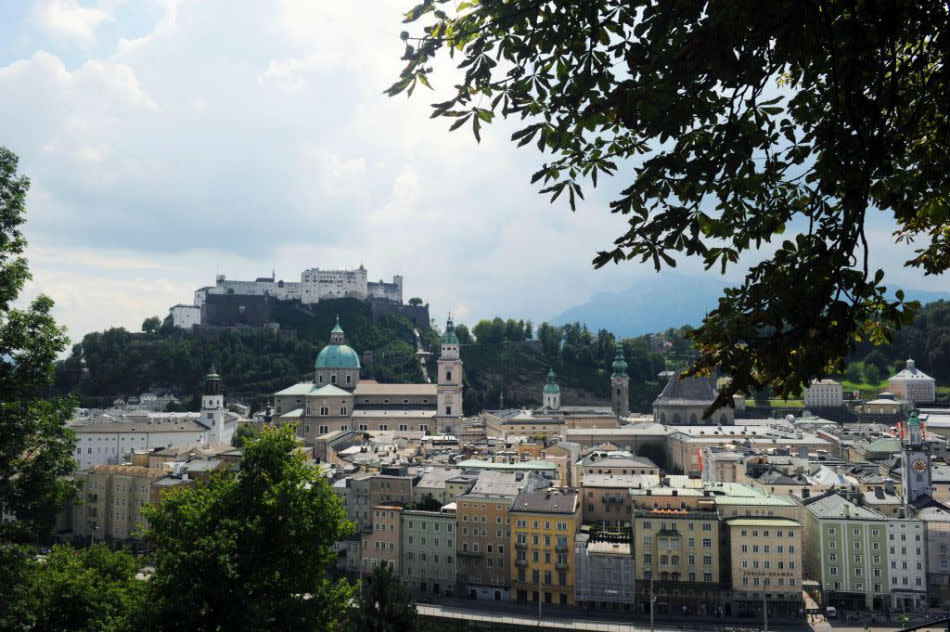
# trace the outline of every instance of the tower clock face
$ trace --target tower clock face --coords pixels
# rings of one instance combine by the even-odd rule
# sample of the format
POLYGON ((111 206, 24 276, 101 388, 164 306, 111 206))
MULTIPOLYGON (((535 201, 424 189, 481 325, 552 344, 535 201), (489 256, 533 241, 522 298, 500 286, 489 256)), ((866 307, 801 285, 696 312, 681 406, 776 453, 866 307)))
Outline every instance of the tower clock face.
POLYGON ((921 459, 916 459, 918 460, 913 461, 912 466, 913 470, 917 472, 922 472, 926 470, 926 465, 925 461, 921 459))

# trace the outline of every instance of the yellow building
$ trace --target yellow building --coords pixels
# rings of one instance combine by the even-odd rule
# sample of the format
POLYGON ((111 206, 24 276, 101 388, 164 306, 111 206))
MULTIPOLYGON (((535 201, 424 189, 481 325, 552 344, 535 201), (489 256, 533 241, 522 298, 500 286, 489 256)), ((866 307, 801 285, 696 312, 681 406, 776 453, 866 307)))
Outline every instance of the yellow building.
POLYGON ((163 471, 147 467, 147 460, 141 465, 97 465, 77 473, 76 478, 82 487, 82 504, 75 505, 73 519, 73 531, 76 536, 92 538, 97 541, 124 542, 139 538, 146 522, 143 513, 144 506, 150 502, 152 481, 163 476, 163 471))
POLYGON ((511 531, 510 547, 515 553, 511 559, 511 598, 519 603, 536 602, 541 599, 546 603, 574 605, 575 568, 572 560, 575 536, 579 530, 582 518, 580 501, 577 490, 556 490, 522 492, 516 497, 510 509, 511 531))

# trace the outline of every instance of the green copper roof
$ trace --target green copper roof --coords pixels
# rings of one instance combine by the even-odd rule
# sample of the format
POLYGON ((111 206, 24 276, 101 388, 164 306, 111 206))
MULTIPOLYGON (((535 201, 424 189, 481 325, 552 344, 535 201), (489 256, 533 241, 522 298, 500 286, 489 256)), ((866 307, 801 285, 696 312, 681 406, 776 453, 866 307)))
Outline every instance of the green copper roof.
POLYGON ((450 315, 447 321, 446 326, 445 332, 442 337, 442 344, 450 344, 459 345, 460 342, 455 332, 454 325, 450 315))
POLYGON ((614 372, 612 377, 620 377, 627 378, 626 370, 628 366, 624 359, 623 351, 621 347, 617 346, 615 359, 612 365, 614 372))
POLYGON ((547 384, 544 386, 543 391, 544 394, 558 394, 560 391, 559 386, 555 382, 555 375, 552 368, 547 375, 547 384))
POLYGON ((916 410, 912 411, 907 423, 908 427, 915 426, 920 427, 921 423, 916 410))
POLYGON ((315 364, 315 368, 346 369, 360 369, 360 364, 359 357, 355 350, 345 344, 337 345, 329 344, 322 349, 317 357, 315 364))
POLYGON ((206 381, 220 381, 221 377, 216 371, 216 370, 213 364, 208 374, 206 377, 206 381))

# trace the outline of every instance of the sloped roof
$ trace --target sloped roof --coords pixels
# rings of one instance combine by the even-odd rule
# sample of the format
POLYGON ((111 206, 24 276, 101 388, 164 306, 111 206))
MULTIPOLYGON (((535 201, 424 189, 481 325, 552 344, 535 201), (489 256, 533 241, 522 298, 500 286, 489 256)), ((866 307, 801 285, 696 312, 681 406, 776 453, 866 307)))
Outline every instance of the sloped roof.
POLYGON ((715 385, 715 379, 711 377, 695 376, 681 378, 678 373, 669 380, 660 394, 654 402, 654 405, 701 405, 708 406, 715 400, 718 395, 715 385))

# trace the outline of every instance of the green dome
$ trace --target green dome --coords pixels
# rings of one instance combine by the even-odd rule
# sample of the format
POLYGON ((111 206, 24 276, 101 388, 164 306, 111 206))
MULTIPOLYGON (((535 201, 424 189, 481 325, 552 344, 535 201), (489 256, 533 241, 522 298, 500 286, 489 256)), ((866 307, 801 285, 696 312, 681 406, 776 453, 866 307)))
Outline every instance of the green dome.
POLYGON ((442 344, 450 344, 459 345, 460 342, 455 332, 454 325, 450 316, 447 321, 446 328, 444 333, 442 337, 442 344))
POLYGON ((915 426, 920 427, 921 423, 916 410, 913 410, 908 420, 907 425, 908 427, 915 426))
POLYGON ((559 394, 560 390, 558 385, 554 382, 555 376, 552 368, 547 375, 548 383, 544 386, 543 391, 544 394, 559 394))
POLYGON ((626 370, 628 366, 624 359, 622 348, 618 347, 616 351, 615 361, 611 364, 614 370, 613 377, 627 377, 626 370))
POLYGON ((322 349, 318 355, 315 364, 315 368, 340 369, 360 369, 360 363, 358 355, 354 349, 344 344, 337 345, 329 344, 322 349))

